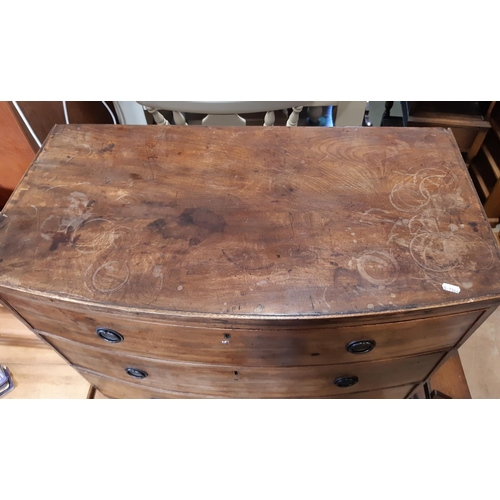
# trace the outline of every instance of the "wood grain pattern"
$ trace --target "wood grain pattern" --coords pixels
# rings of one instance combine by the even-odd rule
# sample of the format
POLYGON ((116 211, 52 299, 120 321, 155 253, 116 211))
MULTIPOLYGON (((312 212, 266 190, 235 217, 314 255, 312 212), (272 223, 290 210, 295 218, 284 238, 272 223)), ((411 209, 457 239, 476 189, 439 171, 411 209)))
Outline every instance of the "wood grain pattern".
POLYGON ((0 206, 0 210, 4 205, 33 160, 35 156, 8 103, 4 101, 0 101, 0 206))
POLYGON ((145 370, 149 376, 132 384, 137 389, 167 391, 171 397, 331 397, 372 393, 391 398, 388 389, 416 384, 427 379, 452 350, 462 343, 500 301, 500 253, 451 132, 440 129, 377 129, 153 127, 55 126, 30 170, 9 201, 0 223, 0 298, 76 367, 114 380, 104 394, 116 397, 127 393, 115 384, 131 382, 126 367, 145 370), (368 354, 352 355, 345 350, 351 340, 376 340, 376 348, 368 354), (104 345, 94 332, 97 327, 113 328, 124 336, 124 342, 104 345), (338 388, 333 382, 338 377, 356 375, 360 380, 350 388, 338 388), (455 285, 458 294, 446 290, 455 285))
POLYGON ((187 327, 181 324, 173 325, 143 315, 139 318, 129 317, 114 313, 101 313, 94 310, 71 308, 66 303, 9 295, 8 301, 40 334, 46 332, 95 347, 106 348, 117 353, 125 353, 159 359, 220 364, 240 364, 250 366, 275 366, 317 365, 378 360, 453 348, 484 311, 478 310, 447 316, 433 317, 419 320, 350 327, 327 325, 317 328, 236 329, 229 326, 225 328, 187 327), (345 349, 349 342, 371 340, 377 343, 371 352, 360 354, 352 354, 345 349), (112 345, 96 335, 96 328, 110 328, 125 337, 123 342, 112 345))
POLYGON ((0 285, 58 295, 68 299, 136 309, 168 311, 177 315, 215 315, 231 318, 266 318, 329 317, 399 311, 461 303, 500 296, 497 285, 500 277, 499 254, 451 133, 437 129, 298 129, 265 127, 249 130, 177 127, 87 126, 56 126, 41 154, 8 205, 0 243, 2 256, 0 285), (441 290, 443 281, 461 286, 459 296, 441 290), (22 240, 7 237, 23 231, 22 240), (51 281, 46 281, 46 269, 52 269, 51 281))
POLYGON ((44 338, 71 363, 76 366, 123 381, 133 380, 143 386, 185 393, 198 393, 215 396, 248 398, 263 397, 319 397, 340 395, 379 389, 423 381, 443 356, 443 352, 408 358, 400 358, 389 361, 380 361, 348 364, 293 367, 261 367, 209 365, 198 363, 181 363, 161 361, 130 356, 122 354, 118 356, 106 350, 93 348, 52 336, 44 338), (340 388, 333 384, 338 377, 356 376, 360 379, 354 386, 340 388), (148 374, 147 378, 135 380, 126 373, 126 367, 142 370, 148 374))
MULTIPOLYGON (((20 346, 31 347, 38 347, 47 348, 46 344, 42 341, 31 331, 16 318, 13 315, 10 311, 0 305, 0 345, 20 346)), ((2 362, 0 354, 0 363, 2 362)))
POLYGON ((85 399, 90 384, 77 372, 73 369, 54 351, 46 348, 6 345, 0 345, 1 363, 8 366, 15 384, 14 390, 5 396, 5 399, 85 399))
MULTIPOLYGON (((196 394, 178 393, 150 388, 146 388, 140 385, 121 381, 107 377, 97 375, 88 371, 80 370, 81 375, 85 377, 88 381, 99 388, 96 392, 94 399, 108 399, 106 398, 132 399, 205 399, 210 397, 204 395, 196 394)), ((401 386, 371 391, 332 396, 327 399, 401 399, 407 396, 414 385, 401 386)))
POLYGON ((455 351, 449 358, 433 375, 429 382, 429 388, 431 392, 436 390, 448 396, 453 399, 471 399, 471 395, 467 383, 465 375, 458 352, 455 351))

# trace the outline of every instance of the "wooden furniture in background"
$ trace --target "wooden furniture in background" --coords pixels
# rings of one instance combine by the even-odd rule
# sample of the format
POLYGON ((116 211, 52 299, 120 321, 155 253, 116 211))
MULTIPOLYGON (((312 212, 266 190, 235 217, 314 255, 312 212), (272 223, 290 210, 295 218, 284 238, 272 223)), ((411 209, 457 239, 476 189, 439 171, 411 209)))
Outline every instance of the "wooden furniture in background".
MULTIPOLYGON (((39 149, 38 145, 12 102, 0 101, 0 211, 29 166, 39 149)), ((65 123, 62 101, 17 101, 19 106, 39 140, 43 142, 54 125, 65 123)), ((112 119, 109 113, 100 101, 86 101, 76 102, 68 101, 67 105, 69 118, 71 123, 112 123, 112 119)), ((110 109, 114 110, 113 103, 109 102, 110 109)))
POLYGON ((451 101, 411 101, 409 105, 409 114, 406 126, 415 127, 438 127, 451 128, 461 152, 466 155, 466 162, 469 164, 479 151, 487 133, 491 126, 489 121, 495 102, 451 101))
POLYGON ((492 128, 488 133, 484 142, 478 154, 473 160, 470 165, 469 171, 477 191, 484 205, 485 212, 489 218, 496 219, 500 218, 500 129, 498 124, 500 123, 500 104, 495 104, 490 117, 492 128))
POLYGON ((452 134, 441 129, 249 127, 245 128, 108 126, 56 126, 30 171, 11 198, 0 221, 0 298, 104 395, 114 397, 238 397, 363 398, 408 397, 428 380, 499 304, 500 255, 452 134))
POLYGON ((29 166, 33 160, 35 155, 23 130, 18 123, 17 119, 8 102, 0 101, 0 204, 0 211, 29 166))

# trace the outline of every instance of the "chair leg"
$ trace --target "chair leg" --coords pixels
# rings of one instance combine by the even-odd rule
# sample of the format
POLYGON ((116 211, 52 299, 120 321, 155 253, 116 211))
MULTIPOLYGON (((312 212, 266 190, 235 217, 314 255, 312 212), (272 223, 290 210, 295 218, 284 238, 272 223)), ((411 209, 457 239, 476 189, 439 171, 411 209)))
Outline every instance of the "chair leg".
POLYGON ((301 110, 302 112, 303 106, 299 106, 297 107, 293 107, 290 116, 287 121, 286 125, 290 127, 294 127, 298 125, 299 117, 301 110))
POLYGON ((145 108, 148 112, 152 114, 154 121, 159 125, 169 125, 169 123, 165 118, 158 110, 159 109, 149 107, 145 107, 145 108))

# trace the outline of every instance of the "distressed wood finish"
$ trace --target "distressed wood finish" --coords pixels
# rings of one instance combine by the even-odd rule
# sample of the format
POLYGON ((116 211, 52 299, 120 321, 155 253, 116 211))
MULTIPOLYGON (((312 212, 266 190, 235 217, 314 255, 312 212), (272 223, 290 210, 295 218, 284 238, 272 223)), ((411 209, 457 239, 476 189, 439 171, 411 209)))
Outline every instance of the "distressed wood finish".
POLYGON ((0 220, 0 298, 60 350, 71 344, 69 360, 76 365, 124 382, 123 361, 133 358, 154 370, 141 386, 199 395, 243 397, 327 397, 373 391, 422 382, 443 359, 446 352, 458 347, 499 303, 500 254, 451 132, 441 129, 381 129, 153 127, 72 125, 55 127, 39 155, 10 200, 0 220), (337 388, 331 378, 354 365, 364 379, 351 388, 337 388), (123 334, 124 342, 108 345, 94 334, 97 327, 111 328, 123 334), (348 354, 345 345, 354 340, 375 340, 376 348, 365 354, 348 354), (458 287, 459 294, 444 290, 443 283, 458 287), (227 377, 227 370, 244 374, 236 380, 227 377))
MULTIPOLYGON (((187 399, 216 398, 215 396, 207 396, 200 394, 179 393, 149 388, 145 388, 138 384, 125 382, 103 376, 96 375, 95 373, 84 370, 79 370, 82 375, 91 383, 98 387, 100 392, 105 396, 109 398, 142 399, 146 398, 155 399, 174 399, 183 398, 187 399)), ((406 397, 412 389, 414 385, 407 385, 396 387, 334 396, 330 396, 331 399, 400 399, 406 397)))
POLYGON ((136 357, 122 354, 118 356, 108 350, 92 348, 87 346, 51 336, 44 339, 57 349, 72 365, 124 381, 134 381, 142 386, 168 390, 183 393, 199 393, 213 396, 249 398, 262 397, 326 397, 385 388, 423 381, 443 356, 443 353, 435 353, 409 358, 398 358, 388 361, 381 361, 347 364, 294 367, 261 367, 221 365, 207 365, 200 363, 183 363, 160 361, 136 357), (338 387, 333 383, 337 378, 357 376, 359 381, 351 387, 338 387), (125 372, 128 367, 146 372, 148 376, 138 381, 125 372))
POLYGON ((66 303, 9 295, 9 302, 35 330, 41 333, 47 332, 95 347, 107 347, 117 353, 140 354, 145 357, 183 361, 222 364, 232 363, 253 366, 281 366, 316 365, 390 359, 396 356, 416 355, 454 347, 484 311, 477 310, 449 316, 435 317, 411 321, 342 327, 333 324, 315 328, 281 328, 269 326, 265 329, 253 329, 185 327, 182 323, 176 325, 142 314, 140 318, 92 311, 92 315, 75 307, 69 307, 66 303), (376 347, 368 353, 354 354, 347 351, 346 347, 349 343, 362 340, 376 341, 376 347), (110 344, 96 335, 96 329, 105 327, 118 332, 125 338, 122 343, 110 344))

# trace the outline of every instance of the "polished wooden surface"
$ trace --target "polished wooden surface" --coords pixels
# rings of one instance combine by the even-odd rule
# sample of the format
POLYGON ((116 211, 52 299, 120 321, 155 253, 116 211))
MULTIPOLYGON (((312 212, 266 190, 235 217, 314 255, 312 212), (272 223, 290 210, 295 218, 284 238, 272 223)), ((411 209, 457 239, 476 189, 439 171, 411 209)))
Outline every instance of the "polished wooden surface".
MULTIPOLYGON (((144 387, 139 384, 124 382, 103 376, 99 376, 91 372, 81 370, 81 374, 91 383, 99 388, 92 399, 122 398, 127 399, 175 399, 182 398, 186 399, 217 398, 216 396, 211 396, 183 393, 178 393, 155 389, 148 387, 144 387)), ((413 385, 402 386, 382 389, 378 390, 339 395, 327 397, 327 399, 401 399, 405 397, 413 387, 413 385)))
POLYGON ((93 309, 90 315, 89 310, 78 305, 28 296, 16 296, 9 294, 9 302, 35 330, 54 334, 95 347, 106 347, 114 352, 135 354, 153 358, 219 364, 244 364, 252 366, 274 366, 316 365, 388 359, 397 356, 425 353, 454 347, 484 311, 480 310, 417 320, 345 327, 331 325, 315 328, 292 328, 236 329, 228 325, 224 328, 191 327, 187 329, 183 324, 172 325, 167 322, 145 316, 136 317, 119 313, 102 313, 93 309), (125 340, 116 344, 109 344, 95 333, 99 327, 106 327, 121 334, 125 340), (374 341, 376 345, 369 353, 351 353, 345 348, 349 343, 363 340, 374 341))
POLYGON ((441 352, 409 358, 399 358, 387 361, 333 365, 290 367, 267 367, 208 365, 197 363, 184 363, 160 361, 121 354, 117 356, 108 350, 93 348, 52 336, 44 338, 59 351, 73 365, 123 381, 134 381, 142 386, 163 389, 183 393, 195 393, 227 397, 316 397, 340 395, 396 386, 423 381, 429 374, 443 356, 441 352), (333 382, 339 378, 357 376, 359 381, 351 387, 337 387, 333 382), (141 380, 135 379, 125 372, 128 367, 144 371, 149 375, 141 380))
POLYGON ((117 397, 116 385, 131 383, 125 368, 143 369, 149 376, 132 382, 134 387, 168 392, 173 397, 337 397, 372 392, 392 398, 386 390, 423 383, 444 360, 449 350, 458 348, 500 302, 500 254, 451 132, 440 129, 340 129, 140 127, 56 126, 37 159, 10 200, 0 222, 0 298, 33 329, 42 335, 74 366, 108 381, 106 396, 117 397), (111 328, 123 335, 123 341, 113 345, 97 337, 96 328, 111 328), (348 343, 372 340, 372 351, 358 355, 348 352, 348 343), (356 385, 339 388, 335 382, 340 377, 358 377, 356 385))
POLYGON ((176 315, 214 315, 231 318, 317 317, 369 314, 464 303, 486 297, 499 297, 500 264, 489 227, 450 132, 437 129, 298 129, 265 127, 249 130, 176 127, 78 126, 56 126, 36 162, 6 208, 7 219, 1 230, 1 285, 58 295, 74 301, 97 302, 119 307, 159 310, 176 315), (442 282, 460 285, 460 295, 442 290, 442 282), (7 236, 22 232, 22 242, 7 236), (46 280, 46 269, 52 269, 51 281, 46 280))

